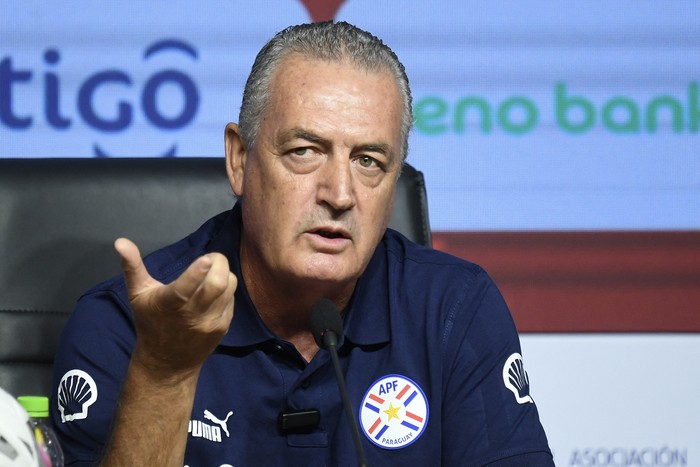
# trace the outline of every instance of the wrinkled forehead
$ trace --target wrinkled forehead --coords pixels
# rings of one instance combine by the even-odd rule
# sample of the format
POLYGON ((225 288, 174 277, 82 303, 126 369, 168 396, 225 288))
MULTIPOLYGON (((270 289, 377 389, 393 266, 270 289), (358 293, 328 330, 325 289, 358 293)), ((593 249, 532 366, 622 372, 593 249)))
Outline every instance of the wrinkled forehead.
POLYGON ((348 133, 355 132, 358 137, 365 135, 375 143, 383 143, 401 158, 402 124, 402 110, 400 92, 391 74, 386 71, 366 71, 345 60, 330 61, 297 56, 291 56, 279 65, 270 86, 269 103, 262 119, 262 128, 268 123, 289 124, 290 128, 276 128, 277 131, 287 131, 297 127, 304 129, 323 128, 326 121, 329 126, 345 126, 348 133), (314 122, 306 127, 303 122, 314 122))
MULTIPOLYGON (((341 74, 343 69, 359 75, 365 75, 369 81, 375 79, 379 76, 386 78, 388 87, 392 87, 399 91, 399 87, 394 76, 388 67, 369 67, 366 63, 356 61, 348 56, 343 56, 336 58, 326 58, 318 56, 308 55, 297 52, 288 52, 279 59, 271 74, 269 89, 270 94, 274 93, 277 87, 284 84, 291 70, 304 70, 312 74, 314 69, 323 66, 330 66, 337 67, 341 74), (390 81, 393 85, 389 85, 390 81)), ((400 105, 400 92, 397 92, 398 102, 400 105)), ((330 82, 327 84, 334 84, 330 82)))

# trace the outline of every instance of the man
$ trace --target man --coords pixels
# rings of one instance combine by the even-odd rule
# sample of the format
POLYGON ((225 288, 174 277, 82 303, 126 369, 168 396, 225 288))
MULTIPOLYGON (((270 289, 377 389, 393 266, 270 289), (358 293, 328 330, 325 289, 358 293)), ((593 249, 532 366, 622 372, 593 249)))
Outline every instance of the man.
POLYGON ((350 426, 346 421, 329 354, 319 349, 309 328, 310 310, 320 298, 329 298, 342 313, 343 332, 338 348, 368 465, 552 465, 551 455, 522 368, 517 334, 504 301, 486 274, 478 266, 414 244, 387 228, 412 121, 410 92, 404 69, 392 51, 378 39, 346 23, 325 23, 287 28, 260 51, 247 82, 238 125, 228 124, 225 133, 226 165, 232 189, 240 200, 232 211, 216 216, 187 238, 141 260, 137 247, 125 238, 114 243, 122 259, 124 276, 101 284, 82 297, 62 339, 56 366, 57 398, 53 418, 70 464, 232 466, 287 465, 293 466, 358 465, 350 426), (310 411, 321 419, 305 419, 301 427, 285 430, 278 423, 279 415, 310 411))

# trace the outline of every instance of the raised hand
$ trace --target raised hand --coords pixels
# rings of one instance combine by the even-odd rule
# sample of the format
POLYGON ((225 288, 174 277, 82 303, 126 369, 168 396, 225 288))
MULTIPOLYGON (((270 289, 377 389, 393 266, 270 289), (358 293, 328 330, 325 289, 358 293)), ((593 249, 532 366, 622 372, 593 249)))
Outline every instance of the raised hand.
POLYGON ((125 237, 115 240, 115 248, 122 258, 122 268, 126 278, 130 303, 135 319, 137 341, 132 358, 155 375, 167 378, 167 376, 177 377, 181 372, 198 371, 204 361, 213 351, 228 329, 233 315, 234 293, 237 286, 237 279, 230 271, 227 258, 218 253, 210 253, 195 260, 179 278, 167 285, 155 280, 146 269, 137 246, 125 237))

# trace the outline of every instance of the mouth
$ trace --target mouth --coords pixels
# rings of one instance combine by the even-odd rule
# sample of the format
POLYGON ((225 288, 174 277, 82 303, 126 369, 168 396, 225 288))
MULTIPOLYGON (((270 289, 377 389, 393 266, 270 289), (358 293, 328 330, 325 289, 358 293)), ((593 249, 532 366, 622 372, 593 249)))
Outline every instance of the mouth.
POLYGON ((348 232, 342 229, 323 227, 311 230, 310 233, 314 234, 327 239, 350 239, 350 236, 348 232))

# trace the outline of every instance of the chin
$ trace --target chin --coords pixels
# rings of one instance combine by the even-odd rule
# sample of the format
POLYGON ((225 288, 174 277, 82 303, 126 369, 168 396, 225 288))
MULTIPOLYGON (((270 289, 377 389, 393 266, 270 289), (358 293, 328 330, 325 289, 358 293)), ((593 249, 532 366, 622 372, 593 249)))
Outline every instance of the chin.
POLYGON ((340 285, 356 280, 355 276, 347 274, 341 274, 328 271, 319 271, 317 272, 310 272, 302 277, 302 281, 310 282, 314 282, 326 284, 340 285))
POLYGON ((345 267, 340 267, 336 264, 330 265, 327 264, 323 265, 315 264, 307 267, 301 275, 301 279, 305 281, 310 281, 338 285, 346 284, 355 281, 359 275, 359 273, 352 271, 345 267))

